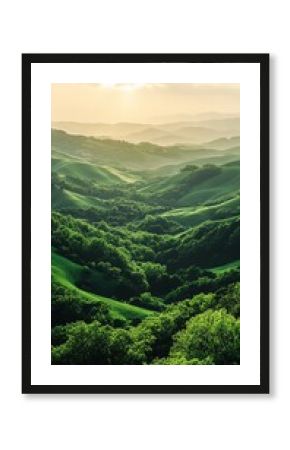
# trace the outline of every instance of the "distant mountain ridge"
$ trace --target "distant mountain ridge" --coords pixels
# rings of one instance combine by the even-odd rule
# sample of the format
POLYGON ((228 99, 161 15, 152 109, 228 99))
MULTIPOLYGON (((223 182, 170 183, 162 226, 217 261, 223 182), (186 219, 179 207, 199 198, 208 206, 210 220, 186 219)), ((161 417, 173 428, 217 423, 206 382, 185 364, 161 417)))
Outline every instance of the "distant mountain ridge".
POLYGON ((184 121, 168 122, 156 124, 133 123, 121 122, 112 124, 100 123, 55 122, 52 123, 52 128, 64 131, 71 134, 77 134, 87 136, 125 140, 132 143, 148 142, 160 145, 189 144, 197 144, 221 138, 229 138, 240 135, 240 121, 239 117, 232 117, 222 118, 218 117, 212 119, 184 121))
POLYGON ((204 147, 208 149, 225 150, 231 149, 236 147, 240 147, 240 136, 234 136, 230 138, 222 138, 211 141, 203 144, 203 148, 204 147))

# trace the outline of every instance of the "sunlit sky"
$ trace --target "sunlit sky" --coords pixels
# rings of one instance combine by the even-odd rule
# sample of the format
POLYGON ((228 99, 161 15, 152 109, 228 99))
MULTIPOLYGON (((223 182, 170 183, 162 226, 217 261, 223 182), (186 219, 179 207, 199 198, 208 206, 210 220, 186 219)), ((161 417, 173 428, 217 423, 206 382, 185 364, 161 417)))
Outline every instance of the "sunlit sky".
POLYGON ((240 104, 240 90, 238 84, 119 84, 112 85, 107 84, 52 84, 52 121, 69 121, 91 123, 101 122, 106 123, 124 122, 149 123, 161 121, 180 115, 193 115, 214 112, 225 114, 239 114, 240 104))

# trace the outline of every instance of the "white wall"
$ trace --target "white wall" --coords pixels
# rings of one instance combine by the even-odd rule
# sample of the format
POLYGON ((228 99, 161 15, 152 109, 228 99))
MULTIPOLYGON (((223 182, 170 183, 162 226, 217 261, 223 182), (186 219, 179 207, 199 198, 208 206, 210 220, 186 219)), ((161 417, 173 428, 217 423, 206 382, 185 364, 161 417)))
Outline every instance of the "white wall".
POLYGON ((0 81, 1 167, 1 306, 0 338, 1 346, 1 388, 0 407, 2 411, 0 441, 2 449, 76 449, 81 448, 172 449, 178 448, 220 449, 287 448, 289 444, 288 424, 289 420, 289 320, 290 304, 288 283, 289 219, 289 122, 290 76, 287 1, 227 1, 223 0, 177 1, 95 1, 17 1, 9 0, 1 9, 1 24, 0 28, 1 58, 0 81), (272 340, 271 396, 23 396, 20 392, 20 316, 21 312, 20 259, 20 220, 21 80, 21 52, 271 52, 271 96, 272 246, 272 287, 272 308, 271 312, 272 340))

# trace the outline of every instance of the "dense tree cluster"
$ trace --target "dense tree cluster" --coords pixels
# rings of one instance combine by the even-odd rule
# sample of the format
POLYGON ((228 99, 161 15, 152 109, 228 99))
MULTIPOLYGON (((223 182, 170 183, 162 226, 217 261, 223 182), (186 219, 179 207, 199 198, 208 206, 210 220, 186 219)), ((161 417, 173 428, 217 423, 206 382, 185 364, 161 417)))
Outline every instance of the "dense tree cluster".
POLYGON ((190 229, 177 238, 167 235, 155 235, 155 240, 150 233, 119 229, 119 234, 115 229, 105 223, 95 226, 85 221, 58 213, 52 213, 52 246, 61 254, 85 267, 82 277, 79 281, 79 287, 105 295, 128 299, 150 291, 155 297, 163 296, 166 302, 175 302, 201 292, 210 292, 239 279, 239 272, 235 270, 221 275, 215 275, 211 272, 200 267, 207 264, 213 265, 222 264, 233 258, 232 253, 238 258, 239 246, 232 236, 239 224, 235 221, 219 226, 205 225, 192 233, 190 229), (225 256, 221 251, 222 245, 228 252, 225 256), (230 249, 236 244, 238 248, 231 253, 230 249), (211 248, 218 252, 212 256, 211 248), (100 272, 103 276, 100 284, 100 272))
MULTIPOLYGON (((58 344, 53 346, 52 355, 52 362, 56 364, 239 364, 239 319, 230 314, 220 303, 219 294, 200 294, 190 300, 186 300, 171 306, 167 307, 165 311, 144 320, 138 325, 134 327, 114 327, 107 320, 105 314, 103 319, 95 320, 88 324, 83 321, 54 328, 53 336, 54 342, 58 344)), ((230 286, 227 291, 228 299, 238 288, 238 284, 230 286)))

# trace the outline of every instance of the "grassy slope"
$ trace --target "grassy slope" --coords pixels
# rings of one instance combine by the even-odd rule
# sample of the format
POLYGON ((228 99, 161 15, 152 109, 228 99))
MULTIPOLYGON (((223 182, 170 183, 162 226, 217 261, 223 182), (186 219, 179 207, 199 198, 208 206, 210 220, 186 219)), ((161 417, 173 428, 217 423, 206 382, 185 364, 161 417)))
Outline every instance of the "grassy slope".
MULTIPOLYGON (((159 165, 160 166, 166 164, 168 154, 161 148, 148 143, 144 143, 135 145, 128 142, 109 139, 99 139, 88 137, 74 135, 70 135, 61 131, 52 130, 52 154, 61 152, 70 158, 76 156, 81 159, 92 162, 98 165, 107 165, 117 167, 125 167, 131 169, 139 169, 152 168, 159 165)), ((170 149, 169 154, 173 151, 170 149)))
POLYGON ((209 269, 210 270, 214 273, 217 274, 226 272, 233 269, 239 269, 240 267, 240 260, 237 260, 221 266, 219 266, 209 269))
POLYGON ((76 285, 81 278, 82 268, 81 266, 53 252, 52 253, 52 275, 54 280, 59 283, 68 288, 76 290, 86 301, 93 302, 102 302, 108 305, 115 317, 123 317, 127 319, 143 319, 149 315, 155 314, 153 312, 136 306, 120 302, 116 300, 91 293, 85 291, 76 287, 76 285))
MULTIPOLYGON (((141 178, 136 175, 107 166, 97 166, 91 163, 75 161, 73 158, 58 158, 52 158, 52 172, 65 177, 72 177, 79 180, 90 181, 92 185, 99 186, 116 186, 122 184, 133 184, 141 178)), ((73 192, 72 190, 66 189, 61 190, 54 187, 52 189, 52 207, 58 209, 86 209, 102 205, 102 201, 95 197, 87 195, 83 195, 73 192)))
POLYGON ((52 203, 52 207, 58 209, 63 209, 61 210, 73 208, 82 209, 86 209, 92 207, 102 206, 102 201, 96 198, 97 197, 86 196, 76 193, 66 189, 62 190, 57 189, 52 187, 51 197, 52 203))
POLYGON ((192 227, 197 225, 207 220, 224 219, 233 216, 239 215, 239 211, 240 199, 238 194, 232 198, 227 200, 222 201, 217 204, 209 206, 185 207, 171 210, 166 212, 162 214, 162 216, 175 221, 185 226, 192 227))
POLYGON ((240 185, 240 174, 239 161, 219 166, 219 170, 211 175, 202 175, 209 169, 203 168, 198 168, 195 172, 183 171, 175 175, 167 177, 152 183, 140 189, 141 192, 157 195, 160 200, 165 199, 171 200, 171 191, 176 199, 175 205, 180 206, 188 206, 201 205, 205 203, 214 202, 220 200, 226 196, 232 197, 234 194, 238 194, 240 185))
POLYGON ((119 179, 119 181, 122 181, 126 183, 134 183, 142 178, 139 176, 134 175, 131 173, 127 173, 116 168, 107 166, 103 166, 103 168, 113 175, 117 176, 119 179))
POLYGON ((88 180, 98 184, 107 185, 117 184, 131 182, 131 183, 136 181, 136 178, 132 175, 127 174, 123 174, 122 171, 118 170, 105 166, 98 166, 92 163, 88 162, 82 162, 76 161, 71 158, 52 158, 52 172, 56 172, 60 175, 64 175, 77 178, 88 180))
POLYGON ((218 198, 227 194, 235 192, 239 190, 240 180, 240 171, 239 164, 235 166, 222 166, 222 172, 218 175, 214 177, 210 178, 199 184, 198 189, 192 189, 181 198, 178 202, 179 205, 187 205, 190 203, 201 203, 205 201, 214 200, 218 198))

